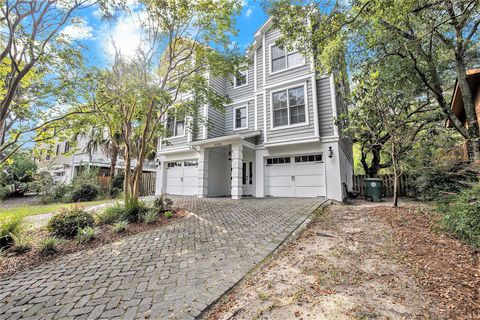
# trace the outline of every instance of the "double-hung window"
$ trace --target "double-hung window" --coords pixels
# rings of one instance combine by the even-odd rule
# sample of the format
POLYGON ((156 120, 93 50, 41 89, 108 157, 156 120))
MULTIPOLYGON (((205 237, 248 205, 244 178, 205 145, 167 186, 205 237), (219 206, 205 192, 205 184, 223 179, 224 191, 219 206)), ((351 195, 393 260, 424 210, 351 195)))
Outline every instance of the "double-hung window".
POLYGON ((274 73, 279 71, 288 69, 305 64, 305 60, 298 52, 294 51, 288 52, 290 51, 285 50, 280 47, 276 46, 271 46, 271 72, 274 73))
POLYGON ((305 103, 305 91, 304 86, 297 87, 272 93, 273 109, 273 127, 278 127, 298 124, 306 122, 305 103))
POLYGON ((184 121, 185 120, 179 120, 174 117, 168 117, 167 120, 167 137, 171 137, 182 136, 185 134, 184 121))
POLYGON ((234 108, 234 128, 235 130, 244 129, 248 128, 247 119, 247 106, 240 106, 242 107, 238 107, 234 108))
POLYGON ((244 70, 236 70, 234 78, 234 87, 240 87, 248 84, 247 79, 248 75, 248 71, 246 69, 244 70))

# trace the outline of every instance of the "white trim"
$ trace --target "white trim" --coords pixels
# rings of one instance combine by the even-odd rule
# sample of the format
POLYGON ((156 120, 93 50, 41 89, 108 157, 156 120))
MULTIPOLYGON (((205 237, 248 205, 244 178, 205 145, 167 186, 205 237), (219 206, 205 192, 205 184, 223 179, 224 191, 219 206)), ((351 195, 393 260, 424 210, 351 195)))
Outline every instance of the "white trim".
POLYGON ((312 72, 310 72, 306 74, 292 79, 286 80, 280 82, 274 83, 264 87, 264 89, 270 89, 283 86, 291 83, 298 82, 305 80, 309 78, 316 73, 312 72))
POLYGON ((249 107, 248 103, 245 105, 240 105, 233 107, 233 119, 232 130, 235 131, 239 131, 244 130, 249 128, 249 107), (246 108, 246 125, 247 126, 243 127, 236 128, 236 109, 246 108))
POLYGON ((263 145, 268 148, 269 147, 283 146, 295 144, 302 144, 307 143, 320 142, 320 138, 312 136, 314 137, 308 137, 292 139, 285 139, 276 141, 269 143, 263 145))
POLYGON ((274 75, 294 69, 301 67, 306 66, 306 58, 300 54, 301 58, 303 59, 303 63, 296 65, 292 66, 288 66, 288 54, 297 53, 299 52, 297 51, 290 51, 284 50, 285 54, 285 62, 286 68, 274 72, 272 69, 273 68, 272 59, 272 47, 277 45, 274 44, 276 43, 271 43, 269 46, 269 75, 274 75))
POLYGON ((182 147, 167 149, 163 151, 158 153, 159 155, 163 155, 172 153, 185 152, 192 151, 192 149, 188 146, 184 146, 186 147, 182 147))
POLYGON ((257 131, 258 129, 258 97, 259 96, 255 95, 254 106, 255 110, 254 108, 254 130, 257 131))
POLYGON ((265 46, 266 42, 266 38, 265 33, 263 33, 262 38, 263 59, 262 71, 263 81, 263 86, 267 85, 266 84, 266 48, 265 46))
POLYGON ((337 109, 336 98, 336 93, 334 80, 333 73, 330 77, 330 91, 332 104, 333 114, 332 112, 333 118, 333 123, 332 123, 334 130, 334 135, 337 136, 338 136, 338 128, 336 124, 335 125, 335 120, 338 119, 337 109))
POLYGON ((254 150, 256 149, 256 145, 253 144, 247 141, 243 140, 242 139, 241 144, 244 146, 254 150))
POLYGON ((253 96, 245 99, 244 99, 236 101, 233 102, 225 105, 226 106, 232 106, 234 105, 247 103, 255 98, 253 96))
POLYGON ((309 126, 309 114, 308 91, 307 82, 301 84, 289 85, 291 86, 276 89, 270 91, 270 121, 271 119, 270 131, 273 131, 299 127, 309 126), (290 124, 290 109, 288 93, 289 89, 297 88, 303 86, 304 90, 305 114, 305 122, 297 123, 292 125, 292 124, 274 127, 273 104, 273 94, 282 91, 287 91, 287 101, 288 121, 290 124))
POLYGON ((257 48, 255 48, 254 55, 254 73, 253 77, 254 89, 255 92, 257 89, 257 48))
POLYGON ((207 139, 208 135, 208 130, 207 126, 208 120, 208 106, 206 105, 204 105, 204 117, 203 134, 203 139, 207 139))
POLYGON ((263 127, 264 143, 265 143, 268 141, 267 136, 267 112, 266 95, 266 90, 263 90, 263 100, 264 118, 264 129, 263 127))
POLYGON ((327 137, 321 137, 320 140, 322 142, 328 143, 329 142, 338 142, 340 138, 339 136, 329 136, 327 137))
POLYGON ((314 124, 315 136, 318 137, 320 136, 319 127, 319 117, 318 110, 317 91, 317 86, 316 79, 315 75, 312 75, 311 79, 312 85, 312 92, 313 108, 314 120, 314 124))
POLYGON ((187 138, 187 142, 191 142, 193 139, 193 135, 192 130, 190 130, 191 125, 193 125, 193 118, 191 116, 187 116, 185 119, 185 123, 187 123, 186 129, 188 129, 187 138))
MULTIPOLYGON (((168 141, 177 139, 184 138, 186 137, 187 125, 186 116, 183 120, 184 126, 183 135, 177 135, 169 137, 165 137, 161 140, 165 141, 168 141)), ((176 125, 177 119, 178 118, 174 117, 174 131, 176 131, 176 125)), ((166 123, 168 123, 168 117, 167 115, 166 123)))
MULTIPOLYGON (((244 87, 248 86, 249 82, 248 77, 249 79, 249 70, 248 65, 247 67, 244 71, 246 72, 246 83, 239 86, 236 85, 237 79, 236 74, 233 75, 233 88, 235 89, 244 87)), ((236 70, 235 73, 239 71, 237 70, 236 70)))

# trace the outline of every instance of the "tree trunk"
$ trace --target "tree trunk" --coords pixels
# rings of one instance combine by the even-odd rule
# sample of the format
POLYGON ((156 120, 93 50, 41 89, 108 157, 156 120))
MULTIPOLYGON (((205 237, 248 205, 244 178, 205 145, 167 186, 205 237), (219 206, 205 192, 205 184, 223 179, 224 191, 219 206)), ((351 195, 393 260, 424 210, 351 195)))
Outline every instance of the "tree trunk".
POLYGON ((110 185, 109 192, 110 196, 112 195, 113 185, 115 174, 117 161, 118 155, 118 150, 115 146, 111 146, 111 150, 110 157, 111 155, 110 164, 110 185))
POLYGON ((130 205, 131 203, 131 160, 130 156, 128 152, 126 152, 125 155, 125 168, 124 189, 124 199, 125 205, 126 207, 130 205))
POLYGON ((393 201, 393 205, 394 207, 398 207, 398 176, 399 176, 397 168, 398 162, 397 164, 396 154, 395 143, 392 143, 392 148, 391 152, 393 168, 394 178, 394 184, 393 201))
POLYGON ((473 100, 473 96, 467 81, 466 69, 463 56, 461 52, 459 53, 456 52, 456 70, 457 74, 458 84, 461 94, 465 112, 467 129, 469 134, 469 137, 467 141, 470 144, 473 158, 469 160, 480 161, 480 135, 479 124, 473 100))

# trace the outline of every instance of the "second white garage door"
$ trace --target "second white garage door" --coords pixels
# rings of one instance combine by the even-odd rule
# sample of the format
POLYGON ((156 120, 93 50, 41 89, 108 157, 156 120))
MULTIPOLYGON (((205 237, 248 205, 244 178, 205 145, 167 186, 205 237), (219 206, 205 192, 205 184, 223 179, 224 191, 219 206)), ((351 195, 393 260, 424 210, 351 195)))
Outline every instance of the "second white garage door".
POLYGON ((325 165, 323 161, 322 154, 315 154, 267 158, 265 172, 265 193, 267 196, 280 197, 322 197, 326 196, 325 176, 325 165))
POLYGON ((198 164, 196 160, 187 160, 183 161, 168 162, 166 165, 166 169, 165 173, 166 177, 166 193, 174 195, 196 195, 198 192, 198 164))

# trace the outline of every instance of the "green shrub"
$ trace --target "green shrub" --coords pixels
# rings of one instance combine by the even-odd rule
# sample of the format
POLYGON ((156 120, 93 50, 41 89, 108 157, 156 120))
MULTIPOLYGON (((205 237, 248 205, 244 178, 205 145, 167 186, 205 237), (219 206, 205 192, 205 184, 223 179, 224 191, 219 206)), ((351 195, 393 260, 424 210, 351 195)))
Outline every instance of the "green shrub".
POLYGON ((20 234, 16 234, 12 235, 13 243, 12 251, 16 252, 18 254, 22 254, 29 251, 32 247, 32 241, 31 237, 26 236, 24 233, 18 233, 20 234))
POLYGON ((63 208, 57 213, 51 217, 48 223, 47 228, 53 235, 57 236, 70 238, 76 236, 79 228, 92 227, 94 226, 94 219, 93 215, 89 212, 85 211, 81 206, 75 206, 69 209, 63 208))
POLYGON ((146 224, 151 224, 155 222, 157 218, 157 212, 154 210, 148 210, 148 211, 144 213, 142 217, 142 221, 146 224))
POLYGON ((11 246, 14 242, 14 236, 18 236, 23 230, 23 219, 20 217, 9 218, 5 219, 0 222, 0 249, 11 246))
POLYGON ((463 188, 468 188, 470 184, 478 181, 478 171, 473 167, 468 166, 466 163, 460 163, 452 165, 423 168, 415 173, 415 178, 413 182, 416 197, 424 201, 447 200, 450 195, 459 193, 463 188))
POLYGON ((11 188, 7 186, 0 186, 0 200, 2 200, 8 197, 9 195, 10 197, 11 192, 11 188))
POLYGON ((97 230, 91 227, 86 227, 84 228, 79 228, 77 234, 76 239, 78 243, 86 243, 91 241, 96 238, 97 232, 97 230))
POLYGON ((440 212, 443 214, 442 223, 445 230, 451 233, 461 240, 480 249, 480 184, 478 183, 469 188, 466 188, 457 195, 453 197, 449 203, 444 204, 439 207, 440 212))
POLYGON ((173 217, 174 215, 172 211, 166 211, 165 213, 164 211, 164 215, 167 219, 168 217, 169 219, 173 217))
POLYGON ((113 230, 115 233, 119 233, 125 231, 129 223, 129 222, 125 220, 120 220, 122 221, 118 221, 113 224, 113 230))
POLYGON ((58 250, 58 246, 60 242, 59 240, 53 237, 47 237, 40 242, 39 250, 40 254, 44 256, 48 256, 54 254, 59 251, 58 250))
POLYGON ((122 173, 117 173, 114 177, 112 181, 112 184, 110 194, 111 197, 117 197, 123 190, 124 178, 124 174, 122 173))
POLYGON ((142 216, 149 210, 143 203, 139 203, 139 204, 128 206, 124 208, 124 211, 120 219, 123 220, 129 221, 131 223, 137 222, 141 221, 142 216))
POLYGON ((75 185, 72 191, 71 192, 71 201, 74 202, 80 202, 91 201, 96 199, 99 193, 99 189, 97 185, 91 183, 85 182, 78 185, 75 185))
POLYGON ((123 216, 125 209, 117 203, 115 206, 109 207, 104 210, 100 213, 96 215, 96 221, 98 225, 109 224, 115 223, 116 222, 123 216))
POLYGON ((173 206, 173 201, 164 194, 163 194, 159 196, 158 196, 154 199, 153 206, 155 210, 159 213, 161 213, 168 210, 171 210, 172 204, 173 206))

